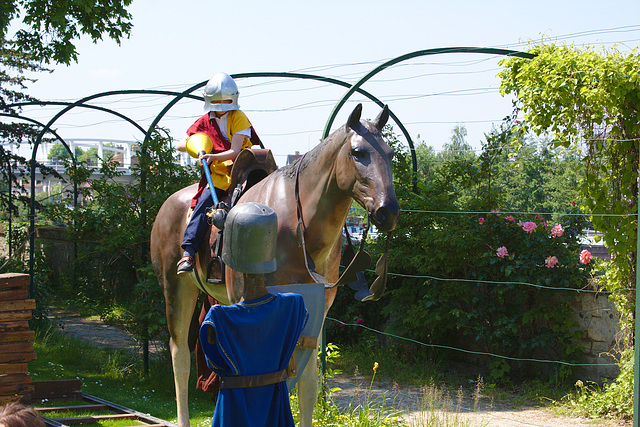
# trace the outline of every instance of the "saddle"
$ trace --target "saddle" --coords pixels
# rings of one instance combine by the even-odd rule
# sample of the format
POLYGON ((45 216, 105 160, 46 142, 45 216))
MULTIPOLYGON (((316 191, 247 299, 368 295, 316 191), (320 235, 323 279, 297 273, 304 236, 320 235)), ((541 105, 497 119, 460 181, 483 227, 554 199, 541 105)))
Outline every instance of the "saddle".
MULTIPOLYGON (((232 166, 230 184, 231 194, 224 203, 225 209, 231 209, 237 202, 244 192, 276 170, 277 166, 272 153, 270 149, 256 149, 248 148, 241 151, 236 158, 232 166)), ((223 230, 218 229, 212 225, 209 240, 211 251, 211 258, 208 264, 207 273, 207 282, 217 284, 221 284, 225 283, 224 271, 225 271, 222 255, 223 230)), ((216 214, 217 207, 213 206, 207 214, 209 218, 209 223, 213 224, 213 219, 216 214)))

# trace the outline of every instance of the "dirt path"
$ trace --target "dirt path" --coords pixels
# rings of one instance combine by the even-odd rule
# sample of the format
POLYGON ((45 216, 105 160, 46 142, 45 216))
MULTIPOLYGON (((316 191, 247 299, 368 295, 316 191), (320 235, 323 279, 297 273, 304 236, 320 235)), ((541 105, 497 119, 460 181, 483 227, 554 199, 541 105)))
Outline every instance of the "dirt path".
MULTIPOLYGON (((138 343, 133 336, 122 328, 108 325, 99 319, 83 317, 76 313, 56 308, 52 308, 48 318, 57 326, 63 335, 68 336, 84 341, 92 343, 98 347, 112 349, 125 349, 138 352, 141 352, 142 343, 138 343)), ((150 342, 149 351, 151 355, 158 354, 162 351, 161 342, 150 342)))
POLYGON ((363 402, 373 402, 373 407, 379 406, 385 400, 384 407, 391 408, 401 411, 411 427, 438 424, 429 422, 436 419, 449 425, 462 425, 471 427, 488 426, 494 427, 527 426, 544 427, 611 426, 623 426, 632 424, 601 420, 596 420, 577 417, 556 416, 550 408, 530 406, 516 406, 512 400, 495 401, 484 395, 475 400, 472 396, 451 396, 438 387, 424 387, 400 386, 394 383, 376 381, 370 390, 370 378, 341 375, 327 381, 328 389, 338 387, 342 390, 332 393, 331 398, 340 407, 363 405, 363 402))
MULTIPOLYGON (((516 406, 512 400, 494 401, 484 395, 475 401, 471 396, 451 396, 436 387, 421 388, 376 381, 370 389, 370 379, 360 376, 340 375, 327 381, 328 388, 341 388, 331 394, 331 400, 342 408, 358 406, 368 401, 379 407, 383 399, 387 408, 393 408, 401 412, 411 427, 430 425, 430 420, 435 418, 449 425, 462 425, 470 427, 488 426, 493 427, 524 427, 528 426, 541 427, 614 426, 630 426, 630 423, 591 420, 582 418, 557 416, 548 408, 528 406, 516 406), (437 408, 428 407, 433 404, 437 403, 437 408)), ((140 346, 128 332, 115 326, 108 326, 98 319, 92 318, 84 318, 74 313, 54 308, 50 316, 63 334, 106 348, 139 350, 140 346)), ((159 343, 151 343, 150 348, 151 355, 161 351, 159 343)))

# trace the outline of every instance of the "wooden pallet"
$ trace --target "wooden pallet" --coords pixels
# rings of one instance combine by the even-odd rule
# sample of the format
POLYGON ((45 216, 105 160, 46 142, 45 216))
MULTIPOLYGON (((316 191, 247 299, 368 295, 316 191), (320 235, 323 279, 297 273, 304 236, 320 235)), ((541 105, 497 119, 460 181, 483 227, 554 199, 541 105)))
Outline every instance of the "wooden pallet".
POLYGON ((101 420, 112 419, 124 419, 131 420, 131 427, 176 427, 173 423, 134 410, 81 392, 82 384, 80 380, 59 380, 57 381, 46 381, 34 382, 34 388, 33 397, 38 400, 45 399, 60 402, 71 399, 87 402, 87 404, 49 407, 35 407, 42 417, 48 427, 68 427, 81 424, 95 423, 101 420), (71 412, 75 411, 84 412, 103 412, 106 410, 112 413, 104 415, 75 416, 56 418, 47 417, 47 413, 58 412, 71 412))
POLYGON ((36 354, 33 349, 34 332, 29 329, 29 321, 31 317, 31 312, 35 307, 35 300, 28 299, 30 278, 27 274, 9 273, 0 275, 0 404, 16 401, 22 401, 29 400, 29 396, 33 388, 31 384, 31 378, 28 374, 27 363, 36 359, 36 354))

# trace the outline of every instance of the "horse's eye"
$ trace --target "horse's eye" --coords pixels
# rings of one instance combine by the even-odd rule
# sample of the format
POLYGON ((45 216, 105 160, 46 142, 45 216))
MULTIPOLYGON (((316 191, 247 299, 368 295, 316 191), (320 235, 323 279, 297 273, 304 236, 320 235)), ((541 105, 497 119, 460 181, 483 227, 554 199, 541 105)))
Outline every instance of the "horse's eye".
POLYGON ((366 155, 365 151, 360 149, 357 147, 351 149, 351 154, 354 158, 359 160, 363 159, 366 155))

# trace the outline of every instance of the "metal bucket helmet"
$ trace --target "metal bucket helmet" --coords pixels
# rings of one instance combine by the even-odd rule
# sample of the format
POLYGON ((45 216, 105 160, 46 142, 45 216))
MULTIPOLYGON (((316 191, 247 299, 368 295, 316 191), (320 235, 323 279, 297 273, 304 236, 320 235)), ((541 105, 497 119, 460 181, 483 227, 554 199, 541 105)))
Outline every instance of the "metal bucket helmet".
POLYGON ((225 73, 217 73, 208 82, 204 89, 203 95, 204 97, 204 111, 224 111, 239 110, 238 100, 239 92, 236 84, 232 77, 225 73), (228 101, 225 103, 220 101, 228 101))
POLYGON ((237 205, 229 211, 224 225, 222 258, 225 264, 239 272, 251 274, 269 273, 276 270, 277 215, 273 209, 263 204, 253 202, 237 205))

